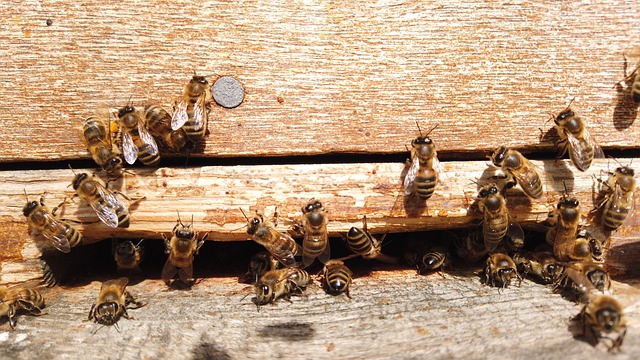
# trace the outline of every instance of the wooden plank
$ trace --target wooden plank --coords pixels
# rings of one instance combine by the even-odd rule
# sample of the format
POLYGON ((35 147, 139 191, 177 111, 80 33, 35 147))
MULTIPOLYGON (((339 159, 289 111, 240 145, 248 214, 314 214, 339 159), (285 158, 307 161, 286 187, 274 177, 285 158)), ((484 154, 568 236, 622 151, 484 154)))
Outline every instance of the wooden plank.
POLYGON ((2 4, 4 22, 0 29, 0 41, 5 45, 0 52, 0 118, 2 122, 0 162, 89 158, 78 138, 83 119, 104 108, 122 106, 130 99, 136 104, 156 102, 170 108, 195 69, 202 74, 232 75, 246 87, 246 99, 240 107, 228 110, 214 106, 204 151, 191 156, 273 156, 335 153, 400 153, 417 134, 416 121, 425 129, 440 123, 432 135, 442 153, 484 151, 501 144, 533 151, 552 149, 553 136, 539 141, 540 128, 549 129, 548 114, 560 112, 574 96, 574 107, 590 125, 593 135, 607 149, 637 148, 640 131, 636 106, 629 102, 628 94, 612 86, 623 78, 623 52, 633 45, 629 41, 640 37, 640 8, 621 1, 575 2, 570 3, 518 1, 497 7, 493 1, 378 1, 355 5, 350 1, 306 2, 274 1, 267 3, 212 1, 189 3, 158 0, 149 2, 133 1, 124 5, 110 1, 84 3, 82 7, 66 1, 11 3, 2 4))
MULTIPOLYGON (((120 319, 117 329, 83 321, 98 294, 100 282, 90 281, 74 287, 53 290, 48 298, 47 314, 39 317, 19 316, 16 331, 9 331, 4 323, 0 332, 0 356, 7 358, 59 357, 74 358, 80 349, 86 358, 103 358, 109 356, 119 358, 264 358, 391 358, 399 355, 404 358, 476 358, 499 354, 508 358, 521 358, 522 354, 536 358, 606 358, 606 351, 602 343, 595 348, 580 338, 581 326, 569 320, 580 312, 581 306, 552 292, 550 288, 525 280, 520 288, 513 286, 502 291, 482 285, 473 271, 459 271, 444 275, 417 276, 413 270, 381 269, 375 264, 370 264, 374 270, 365 276, 355 278, 351 290, 352 298, 327 296, 317 285, 307 289, 306 296, 293 298, 293 304, 282 300, 271 306, 262 306, 259 313, 251 300, 252 289, 230 277, 207 278, 188 292, 167 291, 160 280, 136 281, 128 288, 137 299, 147 301, 148 306, 128 311, 133 320, 120 319)), ((637 315, 639 289, 614 282, 615 295, 627 310, 628 331, 618 359, 635 359, 640 353, 640 320, 637 315)))
MULTIPOLYGON (((133 198, 147 197, 131 209, 131 225, 128 229, 109 228, 98 221, 92 209, 83 201, 67 202, 63 217, 92 224, 75 226, 82 231, 86 244, 112 238, 160 239, 162 233, 169 235, 177 220, 177 210, 186 222, 192 214, 196 231, 210 232, 209 240, 220 241, 247 240, 246 221, 240 209, 250 214, 258 211, 270 217, 277 205, 280 216, 279 231, 286 231, 301 214, 301 208, 311 197, 323 200, 329 218, 328 229, 330 236, 339 236, 353 226, 362 226, 362 216, 366 214, 370 231, 375 234, 478 227, 481 216, 467 210, 477 195, 477 185, 471 181, 485 182, 492 174, 485 161, 443 162, 448 179, 446 188, 440 186, 424 208, 405 205, 400 178, 404 165, 391 163, 255 166, 180 168, 141 169, 125 176, 121 183, 114 185, 133 198)), ((73 177, 71 170, 42 170, 38 171, 4 171, 0 175, 4 188, 0 196, 0 217, 3 221, 0 238, 14 239, 7 249, 7 264, 17 262, 22 266, 25 260, 34 260, 35 251, 27 245, 32 243, 27 232, 27 224, 21 210, 25 203, 24 190, 34 200, 46 191, 46 203, 53 207, 74 193, 68 187, 73 177)), ((513 218, 524 227, 537 231, 545 231, 546 227, 541 225, 560 198, 564 183, 581 202, 584 212, 593 208, 592 198, 595 181, 592 175, 608 169, 608 160, 596 160, 587 174, 579 172, 567 161, 533 161, 548 174, 544 179, 547 192, 541 200, 531 200, 517 189, 509 190, 508 203, 513 218)), ((612 237, 611 246, 630 246, 639 242, 638 233, 640 221, 630 221, 612 237)), ((618 264, 630 267, 617 270, 621 273, 634 273, 638 268, 632 256, 623 256, 618 264)), ((604 241, 607 237, 594 228, 594 235, 604 241)), ((5 281, 13 278, 11 272, 4 275, 5 281)), ((32 266, 39 272, 39 264, 32 262, 32 266)), ((631 159, 618 159, 627 164, 631 159)), ((76 172, 89 171, 77 168, 76 172)))

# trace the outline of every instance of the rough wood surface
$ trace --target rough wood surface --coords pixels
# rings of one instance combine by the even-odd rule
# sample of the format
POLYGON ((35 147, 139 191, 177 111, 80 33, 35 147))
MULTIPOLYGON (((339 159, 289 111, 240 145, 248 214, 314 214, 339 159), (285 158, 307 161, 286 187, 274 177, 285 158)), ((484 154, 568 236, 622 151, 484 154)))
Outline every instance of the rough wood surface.
MULTIPOLYGON (((374 234, 477 227, 482 216, 468 210, 477 194, 477 185, 471 181, 485 182, 493 173, 485 162, 443 162, 447 178, 446 187, 440 186, 424 208, 405 202, 400 178, 404 165, 391 163, 213 167, 145 169, 126 175, 122 181, 113 185, 133 198, 147 197, 131 209, 131 226, 126 229, 112 229, 97 221, 94 211, 82 200, 68 201, 63 214, 66 219, 93 223, 75 226, 82 231, 86 244, 110 238, 161 239, 161 233, 169 235, 177 220, 177 210, 185 221, 194 215, 194 226, 197 231, 210 232, 209 241, 247 240, 246 221, 239 208, 252 215, 256 210, 270 217, 277 205, 280 216, 279 231, 286 231, 301 214, 301 207, 314 197, 324 202, 329 219, 328 230, 331 236, 339 236, 353 226, 361 227, 363 214, 367 216, 369 230, 374 234)), ((46 192, 46 202, 51 208, 74 194, 68 186, 73 178, 72 170, 43 170, 39 171, 7 171, 0 173, 4 189, 0 197, 0 215, 4 225, 0 231, 0 238, 10 240, 4 250, 3 279, 10 282, 39 274, 38 252, 28 234, 26 221, 21 210, 25 203, 24 190, 34 200, 46 192), (33 271, 24 271, 27 265, 33 271)), ((542 225, 564 191, 562 180, 581 202, 584 213, 593 208, 594 175, 608 169, 608 160, 595 161, 588 173, 577 172, 568 161, 533 161, 549 175, 543 177, 547 192, 541 200, 530 200, 518 188, 508 191, 508 206, 515 221, 532 230, 545 231, 546 227, 542 225)), ((623 249, 635 246, 640 222, 636 216, 612 236, 611 246, 623 249)), ((618 273, 637 274, 638 268, 632 252, 618 252, 618 273)), ((596 233, 604 242, 604 235, 596 233)), ((631 159, 618 159, 624 163, 631 159)))
POLYGON ((0 162, 89 158, 78 139, 82 120, 102 108, 123 106, 130 99, 137 104, 152 101, 170 108, 195 70, 202 74, 232 75, 247 89, 244 103, 236 109, 213 108, 203 156, 248 156, 334 153, 338 152, 399 153, 417 133, 416 120, 425 128, 440 124, 432 137, 442 151, 484 151, 503 144, 532 151, 552 149, 553 136, 540 141, 538 128, 550 128, 549 114, 560 112, 574 96, 573 106, 588 122, 597 140, 607 148, 637 148, 640 133, 636 109, 625 90, 612 87, 623 78, 623 54, 640 36, 640 8, 629 2, 551 2, 519 1, 498 4, 492 1, 410 1, 388 0, 355 4, 351 1, 274 1, 263 3, 214 1, 180 2, 162 0, 149 2, 87 2, 82 6, 64 1, 5 2, 1 7, 4 21, 0 29, 0 40, 4 45, 0 53, 0 118, 2 122, 0 162))
MULTIPOLYGON (((16 331, 9 331, 6 323, 0 326, 0 356, 7 358, 74 359, 81 348, 84 358, 115 358, 124 359, 147 358, 240 359, 251 358, 333 358, 350 359, 373 358, 485 358, 495 354, 514 359, 535 358, 583 359, 586 354, 591 358, 609 358, 602 343, 595 348, 579 336, 582 328, 570 319, 580 312, 581 306, 552 292, 550 288, 527 281, 520 287, 511 287, 502 291, 482 285, 473 271, 462 271, 444 275, 417 276, 412 270, 379 271, 373 263, 374 271, 364 277, 355 278, 351 291, 352 298, 327 296, 317 285, 309 288, 305 297, 296 297, 291 304, 281 300, 273 306, 262 306, 259 312, 251 301, 252 288, 230 277, 208 278, 187 292, 167 291, 159 280, 147 280, 128 287, 134 296, 149 303, 146 307, 128 311, 133 320, 120 319, 117 329, 83 321, 99 292, 100 282, 93 281, 77 287, 52 291, 48 298, 47 314, 39 317, 19 316, 16 331)), ((638 314, 640 290, 615 282, 614 290, 627 312, 628 332, 620 354, 614 359, 635 359, 640 353, 640 318, 638 314)))

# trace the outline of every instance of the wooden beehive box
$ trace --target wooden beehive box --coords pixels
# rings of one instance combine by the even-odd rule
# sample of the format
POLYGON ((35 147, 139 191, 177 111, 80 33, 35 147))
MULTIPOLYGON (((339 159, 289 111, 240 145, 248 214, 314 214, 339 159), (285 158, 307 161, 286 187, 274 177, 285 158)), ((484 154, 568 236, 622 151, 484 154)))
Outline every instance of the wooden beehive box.
MULTIPOLYGON (((577 172, 567 159, 558 161, 549 117, 569 104, 584 117, 604 151, 625 165, 639 156, 640 121, 624 81, 623 54, 640 36, 640 8, 634 4, 608 0, 598 2, 382 1, 161 2, 18 2, 2 5, 0 96, 0 154, 2 186, 0 193, 1 284, 15 284, 41 277, 39 251, 29 237, 22 211, 25 190, 33 199, 45 192, 51 206, 72 195, 70 163, 75 171, 93 171, 94 165, 81 141, 80 127, 87 116, 128 103, 157 103, 170 109, 193 73, 234 76, 245 86, 245 101, 234 110, 214 106, 210 114, 209 136, 188 159, 166 156, 160 169, 133 167, 118 186, 131 197, 147 197, 133 210, 129 229, 109 229, 98 223, 80 226, 88 243, 113 238, 144 238, 153 243, 172 230, 177 213, 193 215, 198 231, 211 231, 208 254, 229 250, 229 254, 196 257, 196 262, 247 260, 232 245, 217 242, 246 240, 244 211, 272 211, 275 205, 284 218, 295 219, 308 198, 323 199, 330 217, 329 230, 332 238, 360 224, 365 213, 372 233, 404 233, 476 226, 466 209, 477 191, 472 182, 486 174, 486 155, 499 144, 519 149, 554 178, 541 202, 514 193, 509 205, 515 220, 534 231, 558 199, 564 181, 582 203, 592 205, 593 176, 618 165, 611 160, 599 160, 585 173, 577 172), (414 213, 403 206, 401 178, 409 142, 418 135, 417 121, 424 130, 439 125, 431 134, 448 175, 448 188, 438 189, 426 208, 414 213)), ((569 320, 581 307, 530 281, 501 292, 481 285, 473 269, 418 278, 413 270, 372 264, 355 279, 351 299, 328 297, 317 287, 306 297, 257 311, 248 299, 241 298, 253 290, 237 282, 238 272, 213 265, 210 275, 189 291, 168 291, 158 276, 135 282, 130 291, 149 301, 149 306, 130 313, 136 320, 121 320, 118 330, 83 322, 103 280, 117 275, 79 271, 74 285, 50 290, 46 317, 20 317, 17 331, 9 331, 6 322, 0 329, 1 356, 26 358, 46 355, 133 358, 230 358, 274 356, 303 358, 426 357, 486 357, 494 353, 509 357, 604 356, 605 352, 573 337, 581 331, 569 320)), ((620 300, 626 308, 629 329, 621 358, 640 356, 640 330, 638 277, 639 221, 631 222, 612 237, 606 262, 620 300)), ((67 204, 64 216, 83 221, 95 219, 87 205, 77 201, 67 204)))

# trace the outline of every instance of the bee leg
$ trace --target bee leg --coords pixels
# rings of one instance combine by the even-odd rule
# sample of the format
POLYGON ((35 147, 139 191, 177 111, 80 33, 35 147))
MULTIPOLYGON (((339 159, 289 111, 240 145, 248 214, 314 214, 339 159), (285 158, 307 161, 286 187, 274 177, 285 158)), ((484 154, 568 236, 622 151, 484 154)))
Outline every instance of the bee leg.
POLYGON ((7 315, 9 320, 9 324, 12 330, 15 330, 15 326, 17 322, 17 321, 15 318, 15 309, 13 304, 9 306, 9 307, 7 315))
POLYGON ((349 292, 349 287, 347 287, 344 292, 347 297, 347 298, 352 299, 349 292))
POLYGON ((623 332, 614 340, 612 345, 609 351, 617 350, 619 351, 622 344, 627 331, 626 327, 623 332))
POLYGON ((170 254, 171 247, 170 244, 170 240, 163 234, 161 234, 162 237, 164 241, 165 249, 165 254, 170 254))
POLYGON ((196 256, 198 254, 201 247, 203 246, 211 231, 209 231, 204 235, 198 243, 196 247, 195 252, 196 256))

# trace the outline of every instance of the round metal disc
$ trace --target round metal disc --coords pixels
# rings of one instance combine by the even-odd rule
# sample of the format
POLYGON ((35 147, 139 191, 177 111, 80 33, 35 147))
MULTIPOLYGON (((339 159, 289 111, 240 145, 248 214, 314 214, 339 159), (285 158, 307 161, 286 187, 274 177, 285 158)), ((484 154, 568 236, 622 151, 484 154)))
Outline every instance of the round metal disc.
POLYGON ((238 80, 230 76, 222 76, 214 84, 212 89, 214 101, 221 106, 227 108, 234 108, 240 105, 244 98, 244 89, 238 80))

